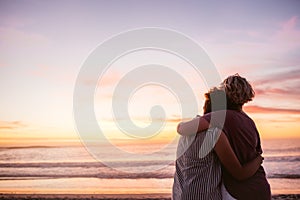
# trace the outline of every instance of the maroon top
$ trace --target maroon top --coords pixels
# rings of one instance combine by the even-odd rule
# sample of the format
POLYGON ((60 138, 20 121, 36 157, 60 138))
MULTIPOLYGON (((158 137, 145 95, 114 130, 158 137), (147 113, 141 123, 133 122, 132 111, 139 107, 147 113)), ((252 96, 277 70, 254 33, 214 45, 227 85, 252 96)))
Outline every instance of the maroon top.
MULTIPOLYGON (((237 157, 242 165, 252 160, 258 156, 258 154, 262 154, 261 144, 260 141, 260 137, 254 122, 247 114, 242 111, 230 110, 226 110, 226 118, 223 111, 218 111, 211 113, 205 114, 204 117, 208 122, 211 122, 211 126, 216 126, 221 128, 226 135, 237 157), (212 115, 212 120, 210 120, 212 115)), ((243 181, 239 181, 235 179, 224 169, 222 169, 223 173, 223 178, 224 184, 229 193, 234 197, 238 199, 248 200, 270 200, 271 198, 270 186, 266 178, 266 175, 263 167, 261 165, 257 172, 251 177, 243 181)))

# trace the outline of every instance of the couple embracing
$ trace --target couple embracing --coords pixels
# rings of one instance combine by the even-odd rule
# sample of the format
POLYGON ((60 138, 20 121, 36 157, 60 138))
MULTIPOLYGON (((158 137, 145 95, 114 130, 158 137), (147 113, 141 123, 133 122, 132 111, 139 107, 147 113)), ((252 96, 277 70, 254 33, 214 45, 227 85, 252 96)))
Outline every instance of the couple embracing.
POLYGON ((177 128, 177 132, 181 135, 179 142, 177 151, 176 170, 174 177, 174 181, 172 195, 172 200, 232 200, 236 199, 240 200, 271 200, 270 186, 267 180, 264 169, 261 165, 263 160, 260 137, 254 122, 242 109, 243 105, 254 98, 254 92, 248 81, 244 78, 236 74, 225 79, 218 88, 213 88, 205 94, 206 100, 203 108, 204 112, 203 116, 198 116, 189 121, 180 123, 177 128))

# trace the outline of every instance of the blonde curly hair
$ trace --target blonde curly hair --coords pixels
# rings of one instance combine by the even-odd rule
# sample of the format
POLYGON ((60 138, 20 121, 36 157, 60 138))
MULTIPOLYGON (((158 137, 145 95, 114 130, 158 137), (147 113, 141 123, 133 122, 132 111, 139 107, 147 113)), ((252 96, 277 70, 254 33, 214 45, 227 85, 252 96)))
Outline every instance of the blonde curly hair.
POLYGON ((246 103, 250 101, 254 98, 255 94, 255 93, 250 83, 244 78, 240 76, 238 75, 240 74, 236 74, 228 77, 221 83, 220 88, 224 89, 226 93, 228 99, 233 103, 241 106, 246 103))

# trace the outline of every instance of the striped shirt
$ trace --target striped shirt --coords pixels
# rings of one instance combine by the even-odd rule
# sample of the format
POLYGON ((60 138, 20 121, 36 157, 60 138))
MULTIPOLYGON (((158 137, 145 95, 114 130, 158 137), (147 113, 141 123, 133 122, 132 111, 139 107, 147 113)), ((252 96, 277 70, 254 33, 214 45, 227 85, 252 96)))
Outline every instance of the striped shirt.
POLYGON ((176 152, 181 156, 176 159, 176 171, 174 177, 174 181, 172 193, 172 200, 218 200, 222 199, 221 192, 221 180, 222 182, 221 166, 219 161, 216 155, 213 150, 214 146, 220 135, 220 130, 216 128, 212 128, 204 132, 197 134, 194 138, 190 145, 186 148, 182 148, 182 143, 188 140, 187 136, 182 136, 179 142, 179 149, 185 149, 185 152, 176 152))

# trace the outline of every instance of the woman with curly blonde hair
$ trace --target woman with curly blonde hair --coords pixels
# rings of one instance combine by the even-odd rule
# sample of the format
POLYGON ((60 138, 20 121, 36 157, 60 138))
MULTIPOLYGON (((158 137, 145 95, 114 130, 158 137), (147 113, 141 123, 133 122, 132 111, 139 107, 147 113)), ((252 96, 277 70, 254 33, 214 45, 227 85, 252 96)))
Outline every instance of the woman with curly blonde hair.
MULTIPOLYGON (((225 91, 227 100, 227 108, 220 111, 214 110, 192 121, 180 123, 177 128, 178 133, 182 135, 187 135, 191 129, 190 127, 197 121, 198 126, 197 133, 200 133, 210 127, 220 127, 227 137, 231 146, 239 161, 243 165, 252 160, 262 153, 260 138, 258 131, 254 122, 242 109, 244 104, 252 100, 255 94, 251 84, 244 78, 236 74, 235 75, 227 77, 221 84, 219 88, 225 91)), ((225 167, 222 167, 222 174, 225 187, 223 190, 227 189, 231 196, 225 193, 221 195, 227 195, 227 197, 223 196, 223 199, 227 199, 258 200, 270 200, 271 198, 270 186, 266 178, 265 170, 261 165, 256 173, 251 177, 245 180, 236 180, 228 171, 225 167)))
POLYGON ((227 77, 222 83, 220 86, 220 88, 225 90, 228 99, 233 105, 238 106, 240 107, 240 110, 244 104, 250 101, 254 98, 255 94, 255 93, 252 87, 246 79, 240 76, 238 75, 240 74, 235 74, 235 75, 227 77))

